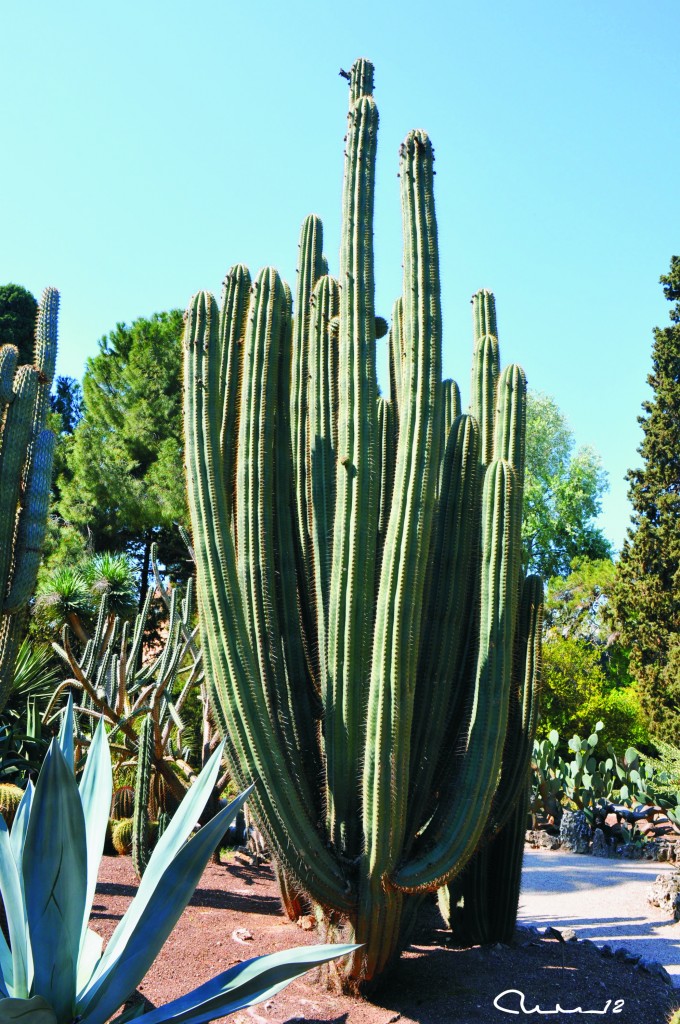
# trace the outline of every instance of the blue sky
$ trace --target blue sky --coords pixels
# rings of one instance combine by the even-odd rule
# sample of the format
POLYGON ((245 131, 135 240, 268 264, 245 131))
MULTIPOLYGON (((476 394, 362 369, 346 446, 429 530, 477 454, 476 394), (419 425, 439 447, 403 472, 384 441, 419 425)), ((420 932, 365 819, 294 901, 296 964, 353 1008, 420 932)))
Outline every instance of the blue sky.
POLYGON ((401 250, 396 151, 409 128, 425 127, 435 144, 444 320, 444 370, 467 390, 470 360, 470 294, 481 286, 496 292, 502 358, 523 363, 531 387, 554 395, 580 443, 598 449, 612 482, 600 525, 619 547, 629 518, 624 472, 638 461, 640 403, 646 398, 653 326, 669 322, 658 278, 679 248, 677 188, 680 147, 676 110, 680 84, 677 0, 638 3, 616 0, 446 2, 308 3, 124 0, 106 6, 77 0, 3 3, 0 36, 3 207, 0 281, 18 281, 37 294, 50 283, 63 293, 58 372, 79 377, 99 338, 119 322, 186 304, 199 287, 217 292, 230 264, 274 265, 292 282, 300 222, 309 211, 323 217, 331 269, 337 270, 342 150, 348 91, 337 71, 362 54, 376 63, 376 99, 380 112, 376 216, 377 310, 388 318, 400 289, 401 250))

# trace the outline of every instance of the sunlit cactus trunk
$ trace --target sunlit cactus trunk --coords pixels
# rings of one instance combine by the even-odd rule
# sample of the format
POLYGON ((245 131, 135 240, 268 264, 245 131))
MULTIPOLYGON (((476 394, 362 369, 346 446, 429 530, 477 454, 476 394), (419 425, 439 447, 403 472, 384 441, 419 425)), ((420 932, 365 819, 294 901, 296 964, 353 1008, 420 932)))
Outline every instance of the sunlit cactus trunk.
POLYGON ((472 411, 462 415, 456 382, 442 379, 442 332, 432 144, 423 131, 410 132, 399 151, 405 273, 389 336, 390 398, 378 396, 373 264, 373 203, 377 125, 372 64, 360 59, 351 69, 339 278, 330 278, 321 251, 321 223, 308 217, 301 234, 296 308, 290 311, 290 291, 269 267, 251 285, 242 267, 227 276, 230 314, 201 292, 188 308, 184 348, 186 462, 206 673, 236 783, 257 781, 252 809, 276 859, 286 908, 292 916, 311 903, 328 930, 348 933, 362 944, 343 980, 352 989, 377 977, 399 951, 420 899, 458 877, 494 829, 509 826, 525 781, 521 760, 534 723, 531 710, 538 672, 540 582, 521 582, 521 536, 526 384, 520 367, 500 371, 493 295, 475 296, 472 411), (241 338, 235 358, 224 345, 241 338))
POLYGON ((46 288, 42 295, 36 323, 33 363, 17 367, 18 349, 10 344, 0 346, 0 710, 4 707, 12 682, 16 655, 21 637, 23 613, 34 590, 48 515, 55 436, 45 425, 56 359, 59 295, 55 288, 46 288))

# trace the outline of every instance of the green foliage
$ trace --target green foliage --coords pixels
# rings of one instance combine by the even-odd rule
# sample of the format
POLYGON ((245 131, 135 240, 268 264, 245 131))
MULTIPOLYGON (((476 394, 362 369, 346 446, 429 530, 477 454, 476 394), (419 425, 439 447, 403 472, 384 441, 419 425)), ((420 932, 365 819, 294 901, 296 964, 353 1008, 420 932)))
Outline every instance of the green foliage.
POLYGON ((57 376, 54 383, 53 391, 50 396, 50 411, 59 416, 59 433, 72 434, 83 416, 83 403, 82 390, 79 383, 75 378, 67 376, 57 376))
POLYGON ((30 291, 19 285, 7 284, 0 287, 0 346, 7 344, 16 346, 19 354, 19 364, 32 363, 34 351, 34 332, 38 307, 37 301, 30 291))
POLYGON ((680 258, 672 257, 670 274, 661 277, 667 300, 676 302, 670 313, 672 327, 655 329, 652 357, 652 372, 647 378, 654 395, 643 403, 643 415, 639 419, 643 432, 643 440, 639 450, 643 466, 628 472, 629 495, 633 508, 632 524, 622 550, 618 568, 618 583, 613 595, 616 617, 623 641, 630 649, 630 666, 639 688, 643 708, 653 730, 665 740, 680 744, 680 604, 677 597, 680 582, 680 348, 680 258))
POLYGON ((529 391, 527 403, 526 473, 522 532, 525 564, 529 570, 547 578, 567 574, 573 557, 579 556, 591 559, 602 559, 611 556, 611 546, 593 522, 601 510, 601 496, 608 488, 607 477, 599 457, 590 447, 582 447, 575 452, 573 436, 565 418, 552 398, 542 393, 529 391))
MULTIPOLYGON (((186 576, 185 554, 175 524, 187 522, 186 501, 181 473, 181 386, 180 382, 182 315, 178 310, 135 321, 131 326, 121 324, 99 343, 99 353, 88 360, 83 383, 83 415, 72 435, 65 439, 55 486, 57 493, 55 511, 69 522, 90 532, 94 549, 125 550, 134 555, 144 572, 149 572, 148 557, 152 541, 159 540, 166 557, 180 575, 186 576)), ((142 600, 146 590, 142 580, 142 600)))
POLYGON ((616 688, 608 677, 597 648, 586 641, 577 638, 556 636, 545 641, 543 649, 542 687, 540 700, 541 716, 538 733, 545 736, 553 728, 562 734, 579 733, 587 729, 592 721, 601 719, 605 722, 605 742, 618 748, 633 743, 644 744, 649 740, 639 701, 633 688, 616 688))
POLYGON ((646 756, 646 762, 654 769, 657 791, 661 796, 670 797, 680 791, 680 748, 664 741, 655 735, 651 740, 657 756, 646 756))
MULTIPOLYGON (((212 852, 248 793, 241 796, 191 837, 192 830, 213 787, 222 751, 218 750, 189 793, 152 854, 142 886, 102 952, 103 939, 87 926, 107 830, 112 781, 110 756, 103 722, 96 732, 79 787, 73 774, 72 714, 68 713, 58 742, 53 740, 35 789, 29 786, 18 808, 11 834, 0 818, 0 879, 10 943, 0 932, 0 1020, 21 1019, 56 1024, 105 1024, 139 985, 188 902, 212 852)), ((353 946, 316 946, 257 959, 230 969, 167 1007, 136 1017, 141 1022, 168 1024, 180 1013, 185 1024, 209 1021, 272 996, 289 981, 316 965, 351 952, 353 946)))
POLYGON ((563 734, 582 733, 594 720, 604 721, 604 742, 617 748, 648 743, 647 728, 637 692, 629 675, 627 654, 611 624, 610 598, 617 569, 610 559, 577 558, 572 561, 571 570, 565 577, 555 577, 549 581, 546 599, 542 686, 540 701, 541 717, 538 734, 545 736, 552 728, 563 734))
MULTIPOLYGON (((473 414, 456 416, 457 388, 441 379, 441 310, 431 142, 423 131, 409 132, 399 152, 404 239, 403 299, 397 301, 389 342, 391 399, 378 396, 374 298, 373 215, 377 118, 371 62, 358 60, 351 70, 339 281, 328 275, 319 218, 309 215, 301 230, 294 317, 290 290, 271 267, 252 283, 245 267, 232 266, 225 281, 221 311, 208 293, 195 295, 187 312, 185 340, 185 442, 204 655, 215 715, 228 743, 229 765, 237 784, 256 773, 261 780, 251 806, 276 858, 286 911, 298 917, 304 892, 333 928, 340 922, 364 945, 344 977, 350 988, 378 975, 398 953, 404 927, 425 893, 448 883, 493 832, 508 824, 526 791, 540 649, 541 582, 521 575, 521 529, 526 381, 520 366, 500 368, 493 296, 485 290, 474 295, 473 414)), ((513 885, 502 927, 516 916, 516 889, 513 885)), ((511 837, 516 863, 523 845, 516 833, 511 837)))

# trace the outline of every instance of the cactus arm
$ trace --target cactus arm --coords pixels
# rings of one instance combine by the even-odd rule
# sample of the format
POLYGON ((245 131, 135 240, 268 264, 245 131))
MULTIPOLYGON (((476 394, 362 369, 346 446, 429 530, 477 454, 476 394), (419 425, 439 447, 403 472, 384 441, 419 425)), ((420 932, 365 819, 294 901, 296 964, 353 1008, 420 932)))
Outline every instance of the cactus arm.
POLYGON ((389 335, 388 346, 390 390, 390 398, 394 406, 397 422, 399 415, 399 406, 402 399, 403 354, 403 301, 400 297, 394 302, 392 322, 389 335))
POLYGON ((502 773, 490 816, 489 831, 498 832, 508 823, 517 800, 526 796, 528 775, 534 740, 538 706, 538 694, 540 683, 542 623, 543 613, 543 580, 533 574, 524 580, 519 611, 513 667, 513 688, 502 773))
POLYGON ((49 396, 54 376, 56 361, 58 325, 59 293, 55 288, 49 287, 43 290, 38 311, 35 334, 34 363, 39 373, 39 384, 34 413, 33 435, 35 438, 44 427, 49 406, 49 396))
POLYGON ((282 322, 277 373, 277 385, 275 438, 272 442, 274 469, 274 490, 273 495, 275 536, 272 560, 275 569, 272 582, 275 606, 270 615, 272 632, 276 636, 278 664, 273 682, 278 694, 280 727, 292 775, 298 778, 302 798, 308 806, 320 813, 318 778, 323 774, 317 739, 318 722, 321 712, 318 677, 312 678, 311 670, 318 658, 308 597, 313 585, 311 578, 305 580, 304 591, 300 583, 303 555, 296 527, 293 476, 290 447, 284 440, 291 437, 290 412, 291 408, 290 385, 291 372, 292 318, 290 290, 285 286, 285 317, 282 322))
POLYGON ((475 343, 487 334, 498 338, 495 302, 495 298, 492 292, 482 289, 472 296, 473 318, 473 336, 475 343))
POLYGON ((144 873, 150 856, 149 839, 149 815, 148 811, 150 792, 150 787, 154 750, 154 721, 151 714, 147 714, 143 720, 139 737, 135 787, 132 838, 132 853, 134 870, 140 878, 144 873))
MULTIPOLYGON (((370 665, 373 620, 378 492, 375 448, 377 441, 377 383, 375 363, 375 328, 372 230, 378 114, 373 98, 361 94, 350 108, 343 190, 342 240, 340 266, 341 297, 338 389, 340 393, 336 477, 336 503, 329 617, 328 672, 324 697, 326 713, 325 747, 327 762, 329 832, 336 847, 354 857, 360 845, 359 796, 354 780, 358 777, 364 734, 363 716, 370 665)), ((369 80, 368 65, 352 68, 352 89, 369 80)))
POLYGON ((455 422, 449 434, 443 462, 443 483, 430 555, 430 587, 424 602, 423 629, 415 704, 412 744, 412 773, 408 835, 412 837, 429 816, 432 784, 451 719, 457 720, 457 707, 465 701, 464 673, 466 624, 473 606, 474 582, 477 578, 478 514, 480 480, 479 461, 479 433, 476 421, 468 415, 462 415, 455 422))
POLYGON ((378 531, 378 544, 376 564, 376 577, 378 581, 382 559, 382 555, 390 513, 396 464, 397 434, 397 428, 393 403, 380 396, 378 400, 378 430, 379 442, 377 447, 380 484, 379 510, 377 527, 378 531))
POLYGON ((499 374, 499 351, 497 339, 490 335, 485 335, 477 340, 474 346, 471 386, 471 411, 479 423, 481 435, 481 460, 484 465, 488 465, 494 457, 494 434, 496 403, 496 390, 499 374))
POLYGON ((327 638, 332 546, 335 504, 336 446, 337 405, 334 348, 337 356, 337 347, 331 335, 331 322, 339 313, 340 284, 333 278, 325 276, 319 279, 314 290, 310 356, 309 449, 309 478, 311 486, 309 500, 312 516, 312 535, 315 597, 316 627, 320 680, 327 677, 327 638))
POLYGON ((456 381, 450 378, 448 378, 442 382, 444 409, 444 445, 450 430, 453 423, 461 414, 461 403, 460 390, 456 381))
POLYGON ((222 414, 219 443, 220 456, 224 465, 224 477, 230 498, 228 505, 230 514, 233 510, 236 472, 236 451, 238 414, 240 398, 241 364, 251 281, 249 271, 245 266, 238 264, 230 268, 223 283, 219 329, 220 349, 220 365, 216 403, 222 414))
POLYGON ((4 412, 5 408, 12 400, 14 396, 13 384, 18 362, 18 350, 15 345, 8 344, 0 346, 0 417, 4 412))
POLYGON ((197 568, 197 584, 206 670, 222 732, 228 739, 227 749, 234 777, 241 782, 256 775, 261 781, 251 798, 261 823, 267 822, 272 845, 304 887, 322 904, 347 913, 353 905, 352 893, 310 819, 308 808, 300 801, 276 735, 272 727, 258 682, 255 658, 249 642, 236 565, 220 465, 213 460, 214 439, 218 436, 217 411, 210 397, 214 384, 210 369, 210 350, 214 348, 217 313, 214 300, 200 292, 189 307, 185 335, 185 403, 184 414, 188 486, 197 568), (295 851, 307 851, 304 860, 295 851))
MULTIPOLYGON (((303 223, 300 233, 296 288, 295 311, 292 333, 292 348, 290 398, 290 417, 294 491, 296 499, 297 523, 304 570, 302 588, 306 590, 307 580, 311 579, 311 548, 308 503, 308 427, 310 330, 313 316, 312 297, 315 285, 323 273, 322 262, 323 232, 321 220, 316 215, 309 215, 303 223)), ((303 600, 307 600, 307 595, 303 593, 303 600)))
POLYGON ((271 648, 276 639, 271 632, 272 623, 268 620, 273 594, 272 564, 274 468, 273 460, 267 457, 267 447, 274 444, 274 418, 265 419, 264 410, 276 405, 277 393, 276 367, 278 363, 281 328, 286 314, 283 284, 275 271, 265 270, 259 274, 252 287, 247 330, 244 345, 237 464, 237 490, 239 497, 236 528, 238 540, 238 570, 249 645, 258 662, 258 675, 262 680, 269 722, 277 723, 276 696, 274 692, 274 671, 270 658, 275 658, 278 652, 271 648), (260 448, 260 440, 264 431, 264 444, 260 448), (260 510, 264 518, 260 523, 260 510))
POLYGON ((438 481, 437 497, 439 497, 442 487, 442 479, 444 468, 444 463, 447 441, 453 423, 461 413, 461 405, 460 392, 457 384, 454 380, 449 378, 441 382, 441 396, 440 403, 442 408, 440 418, 441 433, 440 444, 440 469, 438 481))
POLYGON ((239 495, 237 523, 239 577, 250 644, 255 655, 269 719, 285 754, 300 797, 311 807, 311 790, 302 766, 309 763, 310 746, 297 729, 299 718, 295 713, 293 687, 306 691, 304 656, 297 621, 295 632, 289 619, 294 611, 297 620, 295 563, 290 525, 290 476, 287 470, 288 446, 276 438, 290 436, 285 418, 270 414, 274 408, 285 414, 279 403, 280 380, 287 393, 287 368, 291 361, 285 345, 289 319, 288 297, 282 281, 274 270, 262 270, 253 285, 243 357, 242 391, 237 463, 238 467, 237 491, 239 495), (291 646, 284 652, 281 615, 291 646), (287 685, 276 687, 279 671, 287 677, 287 685), (281 464, 281 452, 286 456, 285 469, 281 464), (283 348, 285 368, 280 375, 283 348))
POLYGON ((4 602, 11 573, 16 529, 17 510, 22 486, 22 478, 27 449, 31 438, 32 424, 37 391, 39 374, 36 368, 26 365, 19 368, 15 377, 14 397, 8 409, 2 432, 2 448, 0 452, 0 593, 4 602))
POLYGON ((522 368, 514 363, 504 368, 499 378, 497 388, 497 404, 494 441, 494 457, 507 460, 514 468, 520 481, 524 481, 526 424, 526 377, 522 368))
POLYGON ((403 892, 417 892, 446 883, 465 866, 482 834, 499 778, 507 723, 511 674, 513 637, 516 614, 519 562, 516 543, 518 512, 515 475, 508 463, 498 460, 489 465, 485 476, 482 513, 481 613, 480 636, 474 698, 467 734, 466 747, 459 770, 450 776, 437 810, 419 838, 410 860, 392 873, 389 882, 403 892))
POLYGON ((358 100, 363 96, 372 96, 374 88, 374 65, 368 60, 364 58, 358 58, 353 64, 350 73, 349 104, 350 113, 358 100))
POLYGON ((46 529, 49 504, 54 450, 56 439, 52 431, 42 430, 35 441, 23 504, 20 513, 15 549, 15 564, 10 590, 3 607, 4 613, 17 613, 31 598, 35 585, 46 529))
MULTIPOLYGON (((395 867, 403 848, 409 788, 409 753, 426 558, 429 548, 438 465, 439 423, 436 406, 441 376, 441 317, 437 237, 433 192, 433 149, 424 131, 410 132, 399 152, 404 242, 404 349, 406 353, 395 480, 376 607, 375 639, 369 696, 362 786, 364 813, 364 871, 372 899, 361 900, 357 936, 375 951, 375 936, 382 933, 382 955, 389 948, 399 921, 399 900, 392 894, 378 894, 385 875, 395 867)), ((379 968, 380 962, 367 964, 369 971, 379 968)))

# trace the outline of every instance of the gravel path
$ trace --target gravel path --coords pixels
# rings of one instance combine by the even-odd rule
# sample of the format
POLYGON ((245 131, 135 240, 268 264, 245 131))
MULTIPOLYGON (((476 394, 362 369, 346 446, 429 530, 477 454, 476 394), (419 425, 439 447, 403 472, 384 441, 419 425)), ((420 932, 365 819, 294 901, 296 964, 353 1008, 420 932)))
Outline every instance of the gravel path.
POLYGON ((680 988, 680 922, 676 923, 662 911, 647 902, 646 893, 659 873, 672 870, 671 866, 658 862, 602 860, 588 856, 526 848, 524 857, 523 880, 518 922, 544 928, 549 926, 573 928, 579 939, 589 939, 601 946, 607 943, 614 948, 623 947, 646 959, 658 961, 667 969, 676 988, 680 988))

